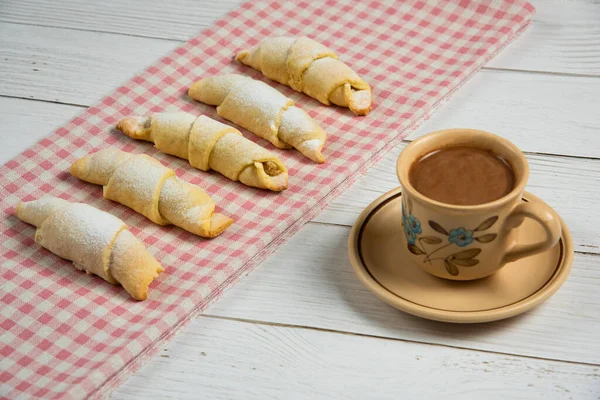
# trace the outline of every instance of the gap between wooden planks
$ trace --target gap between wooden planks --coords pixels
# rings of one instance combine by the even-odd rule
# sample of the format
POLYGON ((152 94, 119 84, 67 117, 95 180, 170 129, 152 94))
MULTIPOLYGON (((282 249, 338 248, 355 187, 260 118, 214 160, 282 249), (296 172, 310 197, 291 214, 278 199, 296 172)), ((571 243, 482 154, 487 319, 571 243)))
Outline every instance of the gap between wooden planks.
MULTIPOLYGON (((133 0, 125 2, 117 0, 93 0, 82 3, 77 0, 67 0, 49 3, 36 0, 13 0, 4 2, 0 21, 40 26, 72 29, 169 40, 179 42, 185 41, 241 3, 241 0, 208 1, 182 0, 170 2, 168 8, 160 1, 133 0)), ((593 75, 600 75, 600 33, 597 23, 600 18, 600 3, 589 1, 531 0, 537 11, 528 31, 498 57, 488 65, 493 68, 593 75)))
POLYGON ((204 398, 226 398, 263 399, 267 398, 310 399, 350 398, 357 399, 418 399, 439 398, 443 392, 443 399, 490 398, 530 399, 534 397, 550 398, 595 399, 599 392, 597 383, 600 376, 600 367, 563 363, 419 344, 348 335, 335 332, 321 332, 310 329, 260 325, 238 321, 202 317, 194 321, 182 332, 139 373, 125 382, 111 398, 124 399, 195 398, 200 392, 204 398))
MULTIPOLYGON (((208 314, 236 318, 248 318, 258 321, 286 323, 349 331, 365 335, 384 336, 424 342, 435 341, 441 344, 564 360, 594 362, 600 361, 600 349, 594 335, 600 328, 595 316, 600 314, 600 305, 594 286, 600 278, 595 267, 598 257, 577 254, 571 277, 556 295, 535 311, 517 319, 476 327, 451 326, 421 320, 404 314, 380 302, 357 281, 348 265, 346 243, 349 227, 366 205, 381 194, 398 185, 394 165, 402 145, 387 155, 361 179, 320 214, 314 221, 329 225, 309 224, 260 267, 236 286, 234 297, 226 296, 208 310, 208 314), (556 326, 569 326, 569 331, 555 330, 556 326)), ((529 155, 532 172, 530 190, 545 199, 560 212, 572 229, 577 248, 581 251, 598 252, 598 234, 594 235, 599 216, 584 211, 594 209, 594 203, 599 197, 600 185, 594 184, 593 177, 600 177, 600 162, 596 160, 529 155)), ((44 136, 47 128, 56 126, 79 112, 80 108, 26 100, 0 98, 0 117, 8 131, 13 130, 6 143, 11 144, 13 135, 15 146, 28 146, 23 137, 33 142, 35 135, 44 136)), ((20 148, 0 148, 0 156, 15 154, 20 148)), ((429 129, 425 126, 410 136, 415 137, 429 129)), ((427 124, 435 123, 437 113, 427 124)))
POLYGON ((347 250, 348 227, 340 226, 309 224, 282 246, 254 272, 236 285, 235 296, 225 296, 207 310, 205 315, 307 326, 350 332, 371 336, 441 344, 452 346, 558 360, 600 364, 600 344, 597 340, 597 333, 600 329, 600 299, 597 295, 597 285, 600 280, 600 271, 596 267, 600 258, 596 255, 576 254, 571 276, 559 291, 548 301, 533 311, 507 320, 484 324, 462 325, 434 322, 411 316, 386 305, 370 293, 356 278, 349 264, 347 250))
MULTIPOLYGON (((558 149, 566 155, 600 158, 600 137, 595 134, 600 128, 600 122, 596 117, 596 100, 600 87, 600 79, 596 78, 535 74, 508 71, 482 70, 453 96, 451 104, 438 111, 443 117, 431 130, 453 126, 477 127, 501 134, 516 142, 523 150, 544 153, 553 153, 558 149)), ((0 95, 86 106, 94 104, 105 94, 173 48, 175 44, 154 39, 136 38, 110 34, 103 34, 0 23, 0 65, 0 95)))
MULTIPOLYGON (((600 236, 597 231, 600 224, 600 214, 592 212, 600 195, 600 160, 590 160, 581 158, 548 156, 536 154, 527 154, 531 170, 531 174, 527 190, 542 198, 558 211, 571 229, 576 250, 582 252, 600 253, 600 236)), ((8 133, 4 139, 4 145, 0 150, 0 162, 5 162, 19 152, 24 150, 36 141, 46 136, 46 132, 79 113, 81 108, 17 99, 0 98, 0 118, 3 122, 3 130, 8 133)), ((380 195, 399 185, 395 171, 395 161, 405 143, 387 154, 348 190, 330 204, 314 221, 351 226, 362 210, 372 201, 380 195)), ((461 123, 443 125, 449 118, 458 121, 468 121, 473 111, 468 107, 462 107, 463 98, 453 98, 428 121, 409 137, 415 138, 429 131, 444 127, 465 125, 461 123)), ((494 116, 505 128, 499 131, 492 129, 494 114, 489 114, 487 124, 480 128, 495 131, 516 142, 521 148, 538 150, 540 141, 523 134, 519 127, 521 120, 501 120, 498 115, 510 115, 509 105, 502 112, 494 116)), ((153 146, 139 141, 140 148, 153 146)), ((476 97, 471 99, 473 104, 480 104, 476 97)), ((547 141, 558 140, 562 138, 553 139, 549 133, 547 141)), ((597 141, 600 149, 600 137, 594 135, 597 141)), ((554 121, 549 121, 547 127, 552 125, 554 121)))
MULTIPOLYGON (((571 135, 575 134, 576 135, 579 131, 580 133, 579 126, 578 129, 576 132, 565 132, 570 134, 569 139, 570 140, 565 140, 565 144, 568 144, 573 142, 577 142, 577 140, 573 140, 573 136, 571 135)), ((557 146, 556 144, 552 147, 556 148, 560 148, 562 152, 564 146, 557 146)), ((591 148, 593 146, 586 145, 585 142, 583 147, 584 147, 587 149, 591 148)), ((546 137, 544 143, 546 143, 549 141, 547 140, 554 137, 550 136, 550 138, 546 137)), ((588 135, 583 135, 582 134, 581 139, 583 139, 586 137, 588 137, 588 135)), ((500 113, 497 115, 511 115, 509 114, 504 114, 500 113)), ((124 79, 128 77, 131 74, 128 74, 124 79)), ((535 102, 533 100, 531 104, 535 104, 535 102)), ((542 136, 540 136, 540 139, 545 138, 542 136)), ((551 112, 552 116, 556 114, 551 112)), ((565 126, 569 125, 573 126, 570 124, 565 124, 565 126)), ((145 54, 141 54, 142 57, 145 54)), ((558 118, 558 119, 560 123, 560 118, 558 118)), ((599 147, 593 147, 596 149, 599 147)), ((535 192, 533 193, 540 194, 536 192, 535 192)), ((585 126, 585 124, 581 124, 584 126, 585 126)), ((519 99, 517 100, 521 100, 523 99, 519 99)), ((430 129, 428 130, 432 130, 434 129, 430 129)), ((155 56, 153 59, 156 58, 155 56)), ((68 81, 67 84, 68 86, 68 81)), ((115 86, 114 84, 113 87, 115 86)), ((569 85, 564 85, 567 86, 569 85)), ((560 96, 560 91, 559 94, 560 96)), ((38 70, 37 72, 39 72, 38 70)), ((119 83, 118 81, 117 83, 119 83)), ((553 84, 552 86, 554 86, 553 84)), ((427 126, 426 124, 425 126, 427 126)), ((492 130, 491 128, 490 130, 492 130)), ((575 95, 575 92, 574 93, 575 95)), ((532 141, 533 143, 533 140, 532 141)))

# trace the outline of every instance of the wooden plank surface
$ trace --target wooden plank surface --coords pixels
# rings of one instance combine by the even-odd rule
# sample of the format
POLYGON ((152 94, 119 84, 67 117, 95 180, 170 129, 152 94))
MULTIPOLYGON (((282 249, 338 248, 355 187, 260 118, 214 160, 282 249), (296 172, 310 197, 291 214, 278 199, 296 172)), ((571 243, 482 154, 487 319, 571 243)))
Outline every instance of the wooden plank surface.
POLYGON ((126 2, 118 0, 94 1, 87 2, 83 8, 80 0, 62 0, 58 2, 45 2, 37 0, 20 0, 10 1, 3 5, 0 21, 33 25, 73 29, 87 31, 118 33, 124 35, 166 39, 179 42, 185 41, 243 2, 243 0, 220 0, 216 1, 174 0, 167 3, 151 2, 143 0, 130 0, 126 2))
POLYGON ((393 338, 551 359, 600 364, 600 343, 597 336, 600 331, 600 297, 596 292, 600 280, 599 255, 576 254, 570 277, 560 290, 545 303, 533 311, 511 319, 486 324, 460 325, 434 322, 411 316, 397 310, 375 298, 356 278, 349 263, 347 252, 348 227, 340 226, 309 224, 285 244, 256 270, 233 289, 231 296, 225 296, 204 313, 210 315, 318 328, 358 333, 371 336, 393 338))
POLYGON ((455 127, 470 127, 489 131, 503 136, 512 141, 524 151, 552 154, 600 158, 600 120, 597 109, 600 90, 600 79, 596 78, 481 70, 453 95, 451 99, 435 113, 431 120, 421 126, 410 138, 416 138, 428 132, 455 127))
POLYGON ((597 399, 600 367, 515 357, 507 355, 468 351, 458 349, 280 326, 260 325, 202 317, 195 321, 145 367, 142 375, 132 377, 111 397, 115 399, 172 399, 195 398, 218 399, 429 399, 568 399, 588 400, 597 399))
MULTIPOLYGON (((436 129, 461 126, 481 128, 503 135, 527 151, 532 171, 529 189, 557 209, 571 228, 578 252, 571 276, 558 293, 540 307, 524 315, 497 323, 460 326, 422 320, 402 313, 379 301, 356 280, 347 261, 346 243, 349 227, 368 202, 397 185, 394 168, 399 146, 261 266, 206 312, 211 315, 193 322, 165 350, 114 394, 113 398, 196 398, 200 393, 207 398, 358 398, 437 397, 442 390, 451 398, 547 398, 600 399, 600 383, 598 342, 600 299, 597 294, 600 230, 597 201, 600 188, 600 122, 597 110, 600 87, 600 4, 588 1, 538 0, 534 24, 526 33, 455 94, 453 98, 410 137, 414 138, 436 129)), ((1 163, 80 112, 82 108, 47 101, 89 105, 234 6, 239 0, 217 2, 176 0, 169 3, 107 0, 44 2, 37 0, 8 1, 0 3, 0 44, 0 77, 1 163)))
POLYGON ((600 76, 600 9, 597 1, 591 0, 580 1, 566 0, 528 0, 537 8, 530 29, 510 47, 489 63, 487 67, 544 72, 578 74, 600 76))
MULTIPOLYGON (((444 107, 437 111, 435 122, 421 128, 418 133, 449 127, 476 127, 498 133, 513 141, 525 151, 583 156, 600 158, 600 135, 595 134, 600 128, 600 122, 597 117, 597 99, 600 92, 600 79, 585 77, 572 77, 517 73, 508 71, 481 71, 462 87, 444 107)), ((89 106, 177 45, 168 41, 119 35, 0 23, 0 61, 0 95, 30 98, 89 106)))
POLYGON ((177 42, 112 34, 70 30, 5 23, 0 23, 0 95, 90 106, 138 72, 178 46, 177 42))
MULTIPOLYGON (((556 209, 571 229, 576 250, 583 252, 600 253, 600 236, 597 231, 600 224, 600 213, 585 211, 594 209, 600 196, 600 160, 571 157, 562 157, 533 154, 527 154, 530 164, 531 174, 527 190, 547 201, 552 207, 556 209)), ((7 133, 6 145, 0 148, 0 163, 6 162, 19 150, 23 150, 80 112, 83 108, 19 99, 0 98, 0 118, 7 133)), ((362 210, 372 201, 380 195, 398 186, 395 168, 396 160, 404 144, 389 153, 362 178, 314 219, 317 222, 338 224, 351 226, 362 210)), ((410 137, 416 137, 426 132, 444 127, 445 115, 436 114, 410 137)), ((453 114, 458 118, 467 118, 473 111, 466 110, 451 112, 453 105, 461 106, 461 98, 450 101, 446 110, 439 110, 443 113, 453 114)), ((518 131, 506 131, 514 133, 514 138, 524 143, 526 147, 536 147, 538 140, 520 136, 518 131)), ((600 136, 595 134, 596 140, 600 140, 600 136)))
MULTIPOLYGON (((444 324, 428 323, 402 314, 375 299, 354 277, 347 261, 345 242, 347 230, 342 227, 338 236, 331 235, 328 227, 312 225, 287 244, 275 255, 235 289, 231 298, 227 296, 208 311, 215 315, 324 327, 383 336, 390 336, 429 341, 433 340, 444 324), (326 239, 315 248, 308 239, 322 236, 326 239), (358 293, 348 305, 340 293, 358 293), (327 276, 340 276, 340 282, 323 279, 323 273, 331 269, 327 276), (359 303, 365 311, 356 315, 352 310, 359 303), (383 330, 377 328, 381 321, 389 321, 383 330)), ((557 295, 541 308, 531 313, 534 317, 526 318, 527 324, 510 324, 510 336, 504 328, 490 328, 496 334, 492 347, 480 347, 481 343, 472 343, 471 339, 461 340, 462 330, 455 332, 448 341, 443 340, 439 343, 511 352, 530 354, 552 358, 594 361, 600 357, 599 350, 590 351, 588 346, 596 346, 594 336, 586 336, 591 326, 595 326, 594 313, 600 311, 597 298, 591 286, 585 284, 586 280, 597 282, 598 276, 594 275, 595 257, 578 254, 572 276, 557 295), (592 314, 570 311, 566 320, 575 331, 569 335, 577 345, 572 347, 557 347, 562 332, 550 329, 559 322, 555 317, 556 313, 562 314, 571 305, 579 301, 584 301, 592 314), (550 328, 539 341, 532 332, 543 331, 550 328), (564 298, 564 302, 556 303, 557 299, 564 298), (543 313, 546 307, 551 307, 549 312, 543 313)), ((576 246, 581 251, 598 252, 598 215, 584 210, 593 210, 600 186, 597 181, 600 177, 600 162, 596 160, 529 155, 532 171, 530 190, 544 198, 561 213, 573 231, 576 246)), ((21 148, 29 144, 18 137, 25 137, 32 142, 44 132, 63 123, 82 108, 41 102, 0 98, 0 119, 10 133, 8 146, 0 148, 0 160, 11 156, 11 143, 21 148)), ((398 184, 393 167, 400 147, 387 156, 363 178, 316 218, 317 222, 351 225, 360 211, 373 199, 398 184)), ((484 335, 484 346, 489 340, 488 335, 484 335)), ((435 116, 427 124, 435 122, 435 116)))
MULTIPOLYGON (((161 4, 150 5, 145 0, 133 0, 125 2, 114 0, 86 2, 84 8, 79 0, 64 0, 57 2, 41 2, 37 0, 6 1, 0 14, 0 21, 17 22, 23 24, 117 33, 180 41, 184 41, 194 35, 241 2, 240 0, 221 0, 217 2, 200 2, 193 0, 178 0, 169 2, 168 6, 161 4)), ((600 9, 592 1, 544 0, 531 1, 537 9, 530 30, 488 66, 495 68, 600 75, 600 9)))
POLYGON ((53 130, 65 124, 71 119, 84 110, 84 108, 40 101, 0 97, 0 120, 2 124, 1 134, 2 144, 0 148, 0 166, 46 136, 53 130))
MULTIPOLYGON (((600 214, 591 210, 596 210, 600 193, 600 160, 569 157, 564 157, 529 154, 527 156, 530 166, 530 176, 526 190, 543 199, 559 213, 569 227, 572 234, 576 251, 600 253, 600 214)), ((396 160, 404 144, 389 153, 363 177, 330 204, 331 205, 314 219, 319 222, 340 224, 351 226, 364 208, 380 195, 400 185, 396 173, 396 160)), ((440 121, 435 114, 430 122, 440 121)), ((427 130, 425 124, 422 130, 427 130)))
MULTIPOLYGON (((460 91, 457 98, 453 99, 410 137, 416 137, 428 131, 450 126, 477 126, 498 132, 494 127, 526 149, 542 151, 544 144, 553 153, 571 143, 582 144, 572 152, 579 153, 591 148, 595 152, 597 148, 587 142, 598 138, 590 134, 598 122, 588 107, 593 107, 594 101, 575 103, 576 98, 585 98, 585 92, 593 97, 596 78, 549 76, 539 76, 511 72, 487 71, 480 74, 460 91), (514 114, 523 103, 520 99, 533 93, 541 95, 530 101, 528 109, 541 116, 532 120, 529 113, 518 118, 504 120, 498 116, 514 114), (589 121, 573 129, 584 140, 575 141, 563 131, 549 128, 559 126, 565 129, 574 125, 572 114, 579 111, 582 117, 589 117, 589 121), (572 110, 568 113, 549 113, 560 93, 570 93, 564 104, 571 104, 572 110), (533 130, 538 128, 539 135, 523 135, 519 127, 526 121, 532 121, 528 127, 533 130), (547 136, 543 140, 538 136, 545 133, 539 125, 547 122, 547 136), (497 100, 501 88, 508 88, 502 102, 497 100), (546 90, 556 87, 556 82, 563 82, 551 96, 546 90), (499 110, 497 104, 504 105, 504 109, 499 110), (550 121, 548 115, 555 116, 550 121), (584 131, 590 125, 590 131, 584 131)), ((600 161, 575 158, 563 158, 540 155, 529 155, 532 166, 531 191, 545 199, 560 212, 572 228, 577 248, 581 251, 597 252, 599 244, 595 229, 599 221, 598 215, 582 213, 580 209, 592 208, 600 187, 597 183, 600 161)), ((317 218, 317 222, 351 225, 360 211, 376 197, 397 185, 394 163, 401 147, 392 152, 346 193, 337 200, 317 218)), ((23 122, 23 106, 31 113, 26 126, 22 128, 24 136, 34 141, 40 130, 48 124, 48 130, 65 122, 63 115, 54 109, 59 108, 71 117, 81 108, 33 101, 5 99, 5 103, 0 114, 10 127, 16 127, 23 122)), ((292 288, 297 295, 280 313, 275 313, 275 322, 284 320, 290 308, 302 310, 309 318, 316 310, 303 304, 305 286, 298 287, 288 280, 288 274, 276 274, 266 287, 255 284, 250 285, 255 301, 266 300, 261 306, 255 305, 256 310, 269 311, 269 302, 281 303, 282 299, 272 297, 272 287, 292 288)), ((310 248, 292 245, 292 253, 297 254, 299 265, 306 262, 312 263, 314 256, 310 248)), ((251 314, 247 308, 236 309, 231 313, 217 308, 214 315, 237 316, 249 315, 260 320, 264 314, 251 314)), ((545 354, 554 348, 556 338, 552 337, 534 347, 534 354, 545 354)), ((308 274, 297 280, 316 287, 322 286, 321 277, 308 274)), ((344 250, 334 254, 340 261, 336 265, 339 269, 349 271, 344 250)), ((587 355, 595 359, 595 354, 570 353, 568 348, 565 355, 556 358, 575 359, 587 355)), ((504 351, 511 351, 511 341, 498 342, 495 348, 504 351)), ((381 307, 388 309, 363 290, 363 298, 369 298, 381 307)), ((320 322, 307 319, 304 324, 320 326, 320 322)), ((327 304, 332 297, 329 290, 322 301, 327 304)), ((575 326, 585 325, 587 321, 571 320, 575 326)), ((536 323, 532 326, 551 326, 551 322, 536 323)), ((48 81, 42 80, 38 86, 49 87, 48 81)), ((345 326, 330 317, 333 325, 345 326)), ((437 327, 428 330, 434 338, 437 327)), ((479 348, 479 343, 462 344, 479 348)), ((351 291, 361 289, 356 282, 351 291)), ((319 259, 315 265, 329 262, 319 259)), ((78 91, 75 86, 73 93, 84 91, 85 87, 78 91)), ((527 348, 535 340, 530 337, 527 348)), ((334 307, 330 313, 336 315, 334 307)), ((87 33, 92 37, 99 34, 87 33)), ((110 50, 103 54, 113 54, 110 50)), ((347 326, 351 330, 357 326, 347 326)), ((57 61, 58 67, 63 61, 57 61)))

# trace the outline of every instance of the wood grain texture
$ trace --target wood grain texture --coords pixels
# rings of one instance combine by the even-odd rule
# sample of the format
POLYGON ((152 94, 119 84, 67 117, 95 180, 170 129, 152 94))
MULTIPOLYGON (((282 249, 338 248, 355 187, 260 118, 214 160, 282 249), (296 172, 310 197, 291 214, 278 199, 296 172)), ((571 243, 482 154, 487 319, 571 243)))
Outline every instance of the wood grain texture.
MULTIPOLYGON (((570 229, 576 251, 600 253, 600 236, 598 232, 600 224, 600 214, 593 211, 598 209, 598 199, 600 199, 600 160, 531 154, 527 154, 530 167, 530 177, 526 189, 544 200, 560 214, 570 229)), ((314 221, 326 223, 332 223, 351 226, 364 208, 380 195, 400 185, 396 173, 396 161, 401 149, 406 145, 401 145, 383 157, 381 161, 371 169, 350 188, 333 201, 314 221)), ((435 114, 430 121, 439 120, 435 114)))
POLYGON ((600 364, 600 343, 597 339, 600 328, 600 298, 597 294, 597 286, 600 281, 599 256, 576 254, 571 275, 561 289, 549 300, 531 312, 506 320, 483 324, 464 325, 435 322, 408 315, 380 301, 357 280, 348 261, 347 244, 349 227, 309 224, 279 249, 255 271, 241 282, 228 294, 206 311, 208 315, 311 327, 358 333, 371 336, 393 338, 551 359, 600 364))
MULTIPOLYGON (((345 331, 351 334, 230 321, 207 317, 194 321, 158 356, 114 394, 114 398, 214 398, 434 398, 443 393, 450 398, 600 398, 599 366, 550 361, 546 359, 600 364, 600 346, 598 339, 600 310, 598 256, 577 253, 571 276, 560 291, 542 306, 522 316, 490 324, 460 326, 427 321, 401 313, 376 299, 353 275, 346 254, 347 225, 352 224, 360 211, 378 195, 398 185, 393 168, 400 146, 322 213, 207 312, 215 316, 345 331), (457 349, 453 347, 522 355, 516 356, 457 349)), ((0 6, 0 40, 0 95, 89 105, 239 3, 235 0, 217 2, 177 0, 168 3, 107 0, 44 2, 37 0, 4 0, 0 6)), ((534 0, 538 10, 531 28, 487 66, 492 69, 546 71, 554 74, 487 71, 479 73, 410 138, 438 129, 459 126, 475 127, 501 134, 529 152, 600 158, 600 122, 597 109, 600 78, 559 76, 564 73, 600 76, 600 3, 587 1, 534 0)), ((600 161, 529 154, 532 172, 529 189, 555 207, 567 221, 579 251, 599 253, 598 212, 600 161)), ((76 115, 80 107, 0 97, 1 163, 76 115)))
POLYGON ((600 5, 597 1, 549 0, 529 0, 536 8, 536 13, 533 17, 533 21, 529 29, 506 50, 501 53, 489 63, 488 67, 495 68, 589 75, 600 76, 600 9, 600 5))
POLYGON ((409 136, 413 139, 432 131, 454 127, 470 127, 489 131, 505 137, 512 141, 524 151, 564 155, 600 158, 600 121, 598 109, 598 98, 600 91, 600 78, 579 77, 499 71, 481 70, 456 92, 446 104, 437 110, 431 119, 409 136))
MULTIPOLYGON (((143 0, 135 0, 124 2, 116 0, 81 2, 77 0, 65 0, 58 2, 41 2, 37 0, 5 0, 2 4, 1 21, 44 26, 117 33, 181 41, 185 41, 243 1, 237 0, 221 0, 217 2, 200 2, 192 0, 178 0, 169 2, 167 6, 162 3, 151 4, 143 0)), ((532 2, 537 9, 531 28, 488 66, 495 68, 600 75, 600 4, 587 1, 549 0, 536 0, 532 2)))
MULTIPOLYGON (((545 305, 521 318, 477 327, 478 334, 468 334, 472 329, 424 321, 401 313, 380 302, 356 280, 347 261, 346 248, 347 228, 312 224, 304 229, 221 301, 207 312, 215 315, 330 328, 386 337, 396 337, 513 353, 589 362, 600 360, 594 333, 598 328, 595 316, 600 308, 593 284, 599 279, 594 268, 597 256, 577 255, 573 272, 566 285, 545 305), (560 327, 564 324, 571 327, 568 345, 556 345, 567 342, 560 327), (587 304, 583 310, 579 310, 578 304, 587 304)), ((597 213, 585 211, 593 210, 600 186, 597 181, 600 177, 600 161, 535 155, 530 155, 532 174, 530 190, 544 198, 561 213, 573 231, 577 248, 583 251, 598 252, 597 213)), ((25 100, 0 98, 0 119, 6 127, 6 140, 18 147, 26 147, 46 132, 59 126, 82 109, 77 107, 25 100)), ((397 185, 394 166, 400 147, 388 155, 365 176, 315 219, 319 222, 351 225, 362 209, 376 197, 397 185)), ((0 159, 6 160, 15 153, 10 147, 0 148, 0 159)))
POLYGON ((0 23, 0 95, 51 101, 90 106, 138 72, 178 46, 176 42, 103 33, 87 32, 4 23, 0 23))
POLYGON ((4 164, 15 156, 46 136, 53 130, 65 124, 79 113, 83 111, 83 107, 70 106, 52 103, 21 99, 0 97, 0 120, 2 124, 0 135, 2 142, 0 149, 0 165, 4 164))
MULTIPOLYGON (((481 71, 452 97, 449 102, 436 113, 432 121, 419 130, 419 134, 436 129, 461 126, 485 129, 505 136, 527 151, 594 157, 600 158, 600 135, 595 134, 600 128, 597 110, 597 98, 600 91, 600 79, 596 78, 530 74, 501 71, 481 71)), ((176 46, 176 43, 162 40, 0 23, 0 77, 0 95, 14 96, 83 105, 91 105, 133 75, 176 46)))
MULTIPOLYGON (((584 252, 600 253, 600 236, 597 231, 600 224, 600 213, 588 212, 595 209, 597 201, 600 197, 600 160, 528 154, 531 172, 528 189, 533 193, 548 202, 564 218, 572 233, 576 250, 584 252)), ((6 162, 16 154, 28 147, 81 112, 82 108, 20 99, 0 98, 0 115, 6 135, 5 146, 0 146, 0 163, 6 162)), ((362 210, 372 201, 380 195, 399 185, 395 171, 395 165, 397 157, 404 144, 389 153, 363 177, 344 193, 330 204, 314 221, 351 226, 362 210)), ((448 118, 467 119, 473 114, 473 110, 452 110, 453 104, 460 108, 465 102, 459 98, 451 100, 445 108, 437 113, 410 137, 414 138, 426 132, 443 127, 448 118)), ((507 128, 507 138, 516 142, 523 148, 536 148, 537 144, 545 141, 520 134, 518 130, 512 131, 507 128)), ((498 115, 492 121, 493 113, 490 109, 489 127, 506 123, 498 115)), ((600 137, 587 133, 582 136, 600 141, 600 137)), ((565 135, 565 140, 569 139, 569 135, 565 135)))
POLYGON ((38 0, 4 0, 0 21, 34 25, 123 34, 180 41, 185 41, 245 1, 239 0, 199 1, 193 0, 172 0, 167 3, 158 1, 130 0, 126 2, 118 0, 95 1, 63 0, 59 2, 42 2, 38 0))
POLYGON ((130 379, 112 395, 111 399, 184 399, 189 398, 224 399, 417 399, 529 399, 536 398, 593 400, 600 394, 600 367, 580 365, 461 350, 450 348, 285 327, 259 325, 209 318, 200 318, 194 322, 134 377, 130 379))

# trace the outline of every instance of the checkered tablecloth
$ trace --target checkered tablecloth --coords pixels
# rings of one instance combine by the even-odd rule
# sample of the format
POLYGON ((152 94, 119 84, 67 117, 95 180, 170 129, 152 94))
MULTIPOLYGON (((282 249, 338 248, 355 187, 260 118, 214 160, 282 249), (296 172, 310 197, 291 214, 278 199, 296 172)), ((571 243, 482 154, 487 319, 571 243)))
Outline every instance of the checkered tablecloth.
POLYGON ((526 28, 535 9, 523 1, 363 1, 345 0, 282 2, 277 0, 260 0, 247 2, 110 94, 100 102, 0 168, 0 277, 1 327, 0 396, 7 397, 77 398, 102 396, 145 361, 176 332, 306 223, 437 108, 453 91, 526 28), (329 135, 324 152, 326 164, 314 164, 297 152, 280 150, 244 131, 244 135, 277 153, 289 168, 290 188, 281 194, 249 188, 218 175, 192 169, 186 161, 156 152, 150 143, 133 141, 113 129, 116 122, 124 116, 181 110, 218 118, 214 108, 187 99, 187 87, 199 77, 236 71, 268 82, 293 100, 319 122, 329 135), (148 301, 133 302, 124 290, 75 270, 72 266, 34 243, 34 229, 11 215, 19 201, 36 199, 46 194, 91 204, 123 219, 163 265, 166 271, 151 285, 148 301), (216 202, 219 210, 237 221, 217 239, 205 240, 175 227, 160 227, 119 204, 103 199, 101 187, 77 180, 68 174, 69 164, 91 151, 109 146, 154 156, 173 169, 185 180, 203 186, 216 202), (257 44, 262 37, 308 35, 331 48, 373 87, 374 109, 367 117, 355 117, 348 109, 324 106, 309 97, 267 80, 254 70, 232 63, 236 50, 257 44))

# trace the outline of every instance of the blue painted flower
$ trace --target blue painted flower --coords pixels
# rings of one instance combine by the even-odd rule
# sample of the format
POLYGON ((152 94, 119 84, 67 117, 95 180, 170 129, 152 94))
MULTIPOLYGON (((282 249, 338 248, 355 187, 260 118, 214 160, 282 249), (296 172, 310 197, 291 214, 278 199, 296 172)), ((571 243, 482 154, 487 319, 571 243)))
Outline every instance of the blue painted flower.
POLYGON ((416 240, 416 236, 422 232, 420 221, 412 215, 407 216, 403 215, 403 220, 404 232, 408 243, 415 245, 416 240))
POLYGON ((408 227, 411 233, 418 234, 422 233, 421 225, 420 221, 415 217, 413 215, 409 215, 406 219, 406 224, 408 227))
POLYGON ((473 230, 467 230, 461 227, 461 228, 454 229, 450 230, 448 240, 452 243, 454 243, 460 247, 466 246, 472 243, 473 239, 473 230))
POLYGON ((408 243, 414 245, 416 241, 416 234, 412 233, 409 228, 407 224, 405 222, 404 227, 404 232, 408 243))

